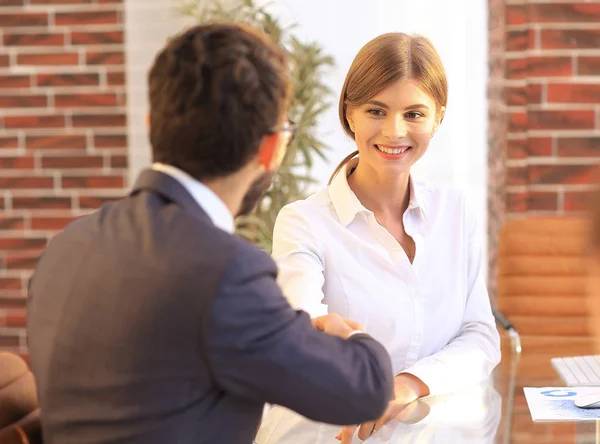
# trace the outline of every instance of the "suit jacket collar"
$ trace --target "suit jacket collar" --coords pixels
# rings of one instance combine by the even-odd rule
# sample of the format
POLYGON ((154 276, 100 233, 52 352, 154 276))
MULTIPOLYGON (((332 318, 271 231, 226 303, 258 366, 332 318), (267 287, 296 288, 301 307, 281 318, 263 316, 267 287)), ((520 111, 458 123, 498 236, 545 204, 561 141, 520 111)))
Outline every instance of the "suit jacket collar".
POLYGON ((172 177, 164 173, 150 169, 145 169, 140 173, 129 196, 133 196, 144 190, 148 190, 159 194, 165 198, 176 203, 188 212, 198 218, 203 220, 207 220, 212 223, 211 219, 182 184, 172 177))

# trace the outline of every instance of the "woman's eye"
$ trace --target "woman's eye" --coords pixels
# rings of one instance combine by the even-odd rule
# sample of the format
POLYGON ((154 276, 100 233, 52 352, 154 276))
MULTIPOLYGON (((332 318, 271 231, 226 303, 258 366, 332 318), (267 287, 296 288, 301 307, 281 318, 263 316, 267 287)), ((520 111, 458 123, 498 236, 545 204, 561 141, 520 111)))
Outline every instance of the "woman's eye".
POLYGON ((377 117, 383 116, 385 115, 384 111, 379 109, 368 109, 367 112, 368 113, 374 116, 379 116, 377 117))
POLYGON ((409 118, 412 119, 418 119, 423 117, 425 116, 421 113, 417 112, 409 112, 405 115, 409 118))

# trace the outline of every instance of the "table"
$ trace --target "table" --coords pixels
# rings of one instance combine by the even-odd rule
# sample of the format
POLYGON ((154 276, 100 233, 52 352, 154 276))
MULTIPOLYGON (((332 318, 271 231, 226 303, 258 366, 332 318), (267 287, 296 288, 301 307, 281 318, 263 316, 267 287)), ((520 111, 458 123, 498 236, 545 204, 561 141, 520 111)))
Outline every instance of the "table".
MULTIPOLYGON (((511 375, 499 367, 490 380, 462 391, 444 396, 421 399, 412 404, 399 416, 385 425, 367 440, 365 444, 391 443, 398 444, 503 444, 507 443, 518 444, 532 443, 537 444, 600 444, 600 424, 594 422, 578 423, 533 423, 527 410, 521 388, 514 388, 511 382, 511 375), (515 398, 511 397, 510 390, 514 389, 515 398)), ((353 444, 363 442, 355 436, 353 444)))

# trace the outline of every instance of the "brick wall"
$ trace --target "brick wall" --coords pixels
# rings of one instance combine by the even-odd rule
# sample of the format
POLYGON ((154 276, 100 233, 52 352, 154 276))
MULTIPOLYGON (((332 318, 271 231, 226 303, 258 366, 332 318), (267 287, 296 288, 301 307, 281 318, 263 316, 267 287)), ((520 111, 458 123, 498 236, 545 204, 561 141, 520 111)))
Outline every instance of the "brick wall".
POLYGON ((123 0, 0 0, 0 207, 2 211, 0 218, 0 348, 14 350, 22 353, 26 352, 24 331, 26 287, 37 257, 50 238, 71 220, 96 208, 105 201, 124 195, 128 170, 126 117, 125 68, 123 0))
MULTIPOLYGON (((507 218, 564 215, 573 215, 584 211, 586 193, 597 180, 596 170, 600 157, 600 1, 568 0, 489 0, 490 81, 488 90, 489 106, 489 227, 490 289, 494 298, 498 231, 507 218)), ((573 442, 573 424, 555 424, 533 425, 521 389, 517 387, 517 398, 513 418, 513 442, 573 442)), ((530 374, 521 368, 520 379, 532 379, 539 375, 539 369, 530 374)), ((548 368, 548 352, 539 356, 539 368, 548 368)), ((535 350, 524 350, 529 360, 538 358, 535 350)), ((557 380, 543 384, 560 384, 557 380)))
POLYGON ((488 289, 491 297, 495 302, 496 294, 497 248, 499 231, 505 219, 506 207, 505 203, 506 137, 506 107, 504 98, 505 64, 505 5, 504 0, 489 0, 488 28, 489 32, 489 59, 488 101, 489 111, 488 144, 488 258, 489 262, 488 279, 488 289))
POLYGON ((489 0, 490 12, 490 64, 491 78, 489 91, 490 109, 490 225, 490 286, 494 295, 495 255, 497 233, 505 218, 533 216, 573 214, 584 210, 586 193, 596 179, 595 171, 600 157, 600 2, 564 0, 489 0))
POLYGON ((594 180, 594 171, 600 157, 600 3, 582 2, 578 3, 553 1, 545 3, 524 2, 520 4, 511 1, 506 10, 506 83, 505 98, 509 113, 508 129, 506 185, 508 217, 518 217, 527 214, 565 214, 584 210, 585 192, 594 180))

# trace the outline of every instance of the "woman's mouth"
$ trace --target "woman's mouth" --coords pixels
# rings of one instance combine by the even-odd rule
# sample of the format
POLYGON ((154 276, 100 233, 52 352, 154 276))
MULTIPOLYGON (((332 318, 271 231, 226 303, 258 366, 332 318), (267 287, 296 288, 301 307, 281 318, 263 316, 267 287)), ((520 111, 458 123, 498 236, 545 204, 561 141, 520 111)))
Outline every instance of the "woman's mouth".
POLYGON ((387 158, 398 159, 404 157, 413 147, 406 145, 374 145, 377 150, 382 157, 387 158))

